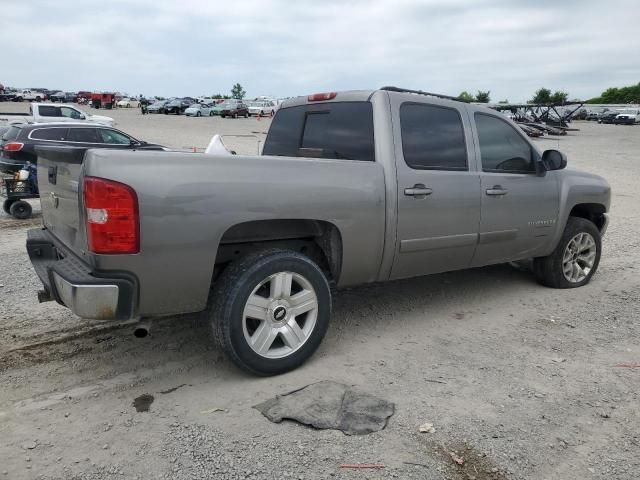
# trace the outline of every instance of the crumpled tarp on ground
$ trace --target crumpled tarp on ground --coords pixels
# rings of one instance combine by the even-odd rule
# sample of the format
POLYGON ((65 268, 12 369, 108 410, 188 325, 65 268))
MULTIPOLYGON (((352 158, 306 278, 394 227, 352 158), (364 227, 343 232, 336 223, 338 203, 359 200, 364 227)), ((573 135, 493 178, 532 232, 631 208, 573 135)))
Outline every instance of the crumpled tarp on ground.
POLYGON ((394 404, 349 386, 329 381, 322 381, 276 397, 253 407, 259 411, 272 422, 279 423, 285 419, 293 420, 320 429, 335 429, 340 430, 349 435, 362 435, 385 429, 389 417, 393 415, 395 408, 394 404))

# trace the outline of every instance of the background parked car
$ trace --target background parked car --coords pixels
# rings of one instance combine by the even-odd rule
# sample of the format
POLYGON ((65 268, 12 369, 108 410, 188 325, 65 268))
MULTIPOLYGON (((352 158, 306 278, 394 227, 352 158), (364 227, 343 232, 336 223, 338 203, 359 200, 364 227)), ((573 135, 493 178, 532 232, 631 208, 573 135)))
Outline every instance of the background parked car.
POLYGON ((622 113, 617 115, 614 119, 614 123, 617 125, 634 125, 636 122, 636 116, 630 113, 622 113))
POLYGON ((252 115, 262 116, 267 115, 274 115, 277 108, 277 104, 273 101, 256 101, 254 102, 249 102, 248 106, 249 112, 252 115))
POLYGON ((205 104, 201 104, 197 103, 193 104, 186 109, 184 113, 188 116, 214 116, 211 105, 205 104))
POLYGON ((156 101, 149 106, 147 111, 149 112, 147 113, 164 113, 165 111, 165 106, 170 102, 167 100, 158 100, 160 101, 156 101))
POLYGON ((605 124, 611 124, 615 123, 615 119, 619 113, 620 112, 614 111, 616 112, 607 112, 602 115, 598 118, 598 123, 605 124))
POLYGON ((121 108, 138 108, 139 106, 139 102, 136 98, 125 97, 117 102, 117 106, 121 108))
POLYGON ((227 117, 236 118, 240 116, 247 118, 249 117, 249 111, 247 105, 243 103, 237 103, 232 101, 223 103, 220 115, 223 118, 227 117))
POLYGON ((185 112, 185 110, 195 102, 190 100, 180 99, 174 99, 167 103, 164 109, 164 114, 175 114, 179 115, 185 112))
POLYGON ((27 161, 37 164, 37 156, 34 148, 39 145, 70 145, 89 148, 105 148, 151 150, 166 150, 163 146, 138 140, 122 131, 102 125, 82 123, 49 123, 47 124, 23 124, 10 126, 0 140, 0 172, 7 174, 12 174, 19 170, 27 161))

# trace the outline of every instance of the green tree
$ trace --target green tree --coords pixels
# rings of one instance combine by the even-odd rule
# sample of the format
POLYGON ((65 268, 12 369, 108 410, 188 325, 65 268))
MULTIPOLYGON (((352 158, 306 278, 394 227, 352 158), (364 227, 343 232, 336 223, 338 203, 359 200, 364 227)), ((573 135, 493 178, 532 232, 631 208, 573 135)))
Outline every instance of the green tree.
POLYGON ((547 104, 552 103, 551 96, 551 90, 546 88, 541 88, 536 91, 534 97, 527 103, 538 104, 547 104))
POLYGON ((483 103, 489 103, 490 101, 490 91, 482 92, 484 91, 478 91, 477 95, 476 96, 476 102, 483 103))
POLYGON ((236 83, 232 88, 231 91, 231 95, 233 99, 243 99, 246 94, 246 92, 243 88, 240 83, 236 83))
POLYGON ((640 82, 636 85, 622 87, 618 88, 614 87, 606 89, 600 96, 588 100, 587 103, 595 104, 622 104, 633 103, 635 104, 640 103, 640 82))
POLYGON ((475 101, 475 97, 468 92, 466 91, 464 91, 460 93, 457 98, 460 100, 467 102, 473 102, 475 101))
POLYGON ((569 94, 567 92, 559 91, 555 91, 551 96, 551 103, 558 104, 563 104, 567 102, 569 94))

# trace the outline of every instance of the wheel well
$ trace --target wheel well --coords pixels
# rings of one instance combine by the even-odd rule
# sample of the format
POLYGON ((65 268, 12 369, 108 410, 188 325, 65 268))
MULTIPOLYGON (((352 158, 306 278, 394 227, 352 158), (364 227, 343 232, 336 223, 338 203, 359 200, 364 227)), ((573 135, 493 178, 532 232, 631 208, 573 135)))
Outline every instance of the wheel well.
POLYGON ((605 221, 604 213, 605 215, 606 209, 603 204, 588 203, 575 205, 571 210, 570 215, 571 216, 583 218, 589 220, 595 224, 600 231, 604 227, 605 221))
POLYGON ((243 257, 250 253, 267 248, 280 248, 299 251, 315 261, 325 273, 331 283, 337 283, 340 277, 342 262, 342 241, 340 233, 337 227, 329 222, 314 220, 292 219, 279 219, 277 220, 262 220, 247 222, 232 226, 224 234, 220 242, 215 261, 214 278, 233 260, 243 257))

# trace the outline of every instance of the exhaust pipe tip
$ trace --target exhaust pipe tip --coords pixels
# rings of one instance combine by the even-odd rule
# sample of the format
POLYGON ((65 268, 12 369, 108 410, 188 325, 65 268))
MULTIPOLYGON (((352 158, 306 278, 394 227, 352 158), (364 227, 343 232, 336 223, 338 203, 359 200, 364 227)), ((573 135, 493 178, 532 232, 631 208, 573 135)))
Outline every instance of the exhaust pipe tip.
POLYGON ((133 333, 136 338, 144 338, 148 336, 149 335, 150 325, 148 324, 141 324, 136 326, 133 333))

